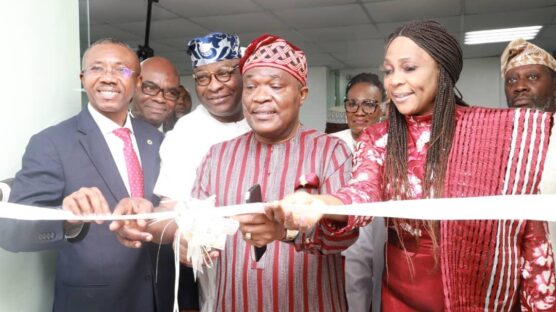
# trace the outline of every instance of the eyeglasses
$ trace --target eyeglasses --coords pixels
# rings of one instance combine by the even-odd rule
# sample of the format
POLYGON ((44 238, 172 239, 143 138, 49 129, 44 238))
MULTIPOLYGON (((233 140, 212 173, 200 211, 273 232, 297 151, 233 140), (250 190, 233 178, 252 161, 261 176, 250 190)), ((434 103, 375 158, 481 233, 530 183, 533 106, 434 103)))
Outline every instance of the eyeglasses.
POLYGON ((104 75, 110 73, 124 79, 129 79, 136 72, 131 69, 125 66, 121 65, 114 67, 109 68, 102 65, 96 64, 86 68, 80 72, 84 75, 90 75, 97 76, 104 75))
POLYGON ((356 113, 359 109, 361 106, 362 108, 363 113, 367 114, 371 114, 375 112, 378 107, 380 103, 378 101, 366 99, 361 101, 357 101, 352 99, 345 98, 347 99, 344 99, 344 105, 346 112, 351 113, 356 113))
POLYGON ((179 89, 175 88, 169 89, 163 89, 161 88, 156 84, 149 82, 143 82, 141 86, 141 89, 143 93, 151 96, 155 96, 158 95, 162 90, 163 97, 168 100, 172 101, 176 101, 179 98, 180 94, 179 89))
POLYGON ((222 83, 227 82, 231 79, 232 73, 237 69, 239 65, 233 66, 228 68, 224 67, 220 68, 215 72, 203 71, 199 71, 193 74, 193 77, 198 85, 202 86, 206 86, 210 84, 213 75, 218 81, 222 83))

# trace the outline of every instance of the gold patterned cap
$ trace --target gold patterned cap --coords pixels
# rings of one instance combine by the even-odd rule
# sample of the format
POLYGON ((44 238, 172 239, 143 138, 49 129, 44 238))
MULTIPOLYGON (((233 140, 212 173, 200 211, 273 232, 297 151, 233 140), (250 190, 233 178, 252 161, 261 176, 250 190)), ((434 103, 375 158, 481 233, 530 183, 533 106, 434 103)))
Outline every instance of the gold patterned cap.
POLYGON ((503 79, 508 71, 513 68, 525 65, 542 65, 546 66, 556 72, 556 61, 551 54, 537 46, 521 38, 518 38, 508 44, 508 45, 502 54, 501 59, 501 72, 503 79))

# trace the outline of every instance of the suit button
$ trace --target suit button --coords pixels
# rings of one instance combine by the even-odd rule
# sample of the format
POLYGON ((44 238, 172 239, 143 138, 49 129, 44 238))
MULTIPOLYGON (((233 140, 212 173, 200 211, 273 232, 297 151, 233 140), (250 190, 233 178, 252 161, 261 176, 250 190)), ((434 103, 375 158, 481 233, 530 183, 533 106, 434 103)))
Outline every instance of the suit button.
POLYGON ((152 279, 152 275, 150 274, 146 274, 144 277, 144 278, 146 281, 150 281, 152 279))

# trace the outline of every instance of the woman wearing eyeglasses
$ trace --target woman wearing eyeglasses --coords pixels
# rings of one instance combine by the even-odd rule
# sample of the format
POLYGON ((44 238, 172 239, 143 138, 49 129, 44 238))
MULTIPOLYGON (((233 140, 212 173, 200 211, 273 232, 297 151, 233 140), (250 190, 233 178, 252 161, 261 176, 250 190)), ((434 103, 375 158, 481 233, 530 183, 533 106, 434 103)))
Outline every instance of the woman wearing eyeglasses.
MULTIPOLYGON (((357 242, 344 252, 345 260, 345 281, 346 297, 349 309, 353 311, 370 311, 371 305, 378 310, 380 306, 381 280, 384 263, 384 248, 386 229, 384 219, 376 217, 372 223, 360 229, 360 233, 357 242)), ((385 90, 378 76, 372 73, 360 73, 350 79, 346 87, 346 93, 344 104, 349 129, 331 134, 344 140, 353 151, 355 143, 365 128, 382 120, 385 115, 385 109, 383 103, 385 90)))
POLYGON ((384 115, 384 109, 382 105, 384 94, 384 88, 377 75, 370 73, 360 73, 353 77, 348 83, 346 89, 346 95, 344 101, 344 105, 349 129, 331 134, 344 140, 353 151, 355 142, 365 128, 381 120, 384 115))

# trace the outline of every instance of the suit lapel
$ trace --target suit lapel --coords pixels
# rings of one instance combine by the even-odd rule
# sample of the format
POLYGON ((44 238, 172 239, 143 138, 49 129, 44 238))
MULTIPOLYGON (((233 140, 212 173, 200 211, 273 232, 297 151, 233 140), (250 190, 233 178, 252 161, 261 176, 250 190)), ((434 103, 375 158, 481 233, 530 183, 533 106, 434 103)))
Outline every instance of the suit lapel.
POLYGON ((117 202, 121 199, 129 196, 109 148, 103 135, 87 109, 85 109, 79 114, 78 129, 81 134, 79 139, 81 144, 85 150, 94 166, 101 176, 117 202))
POLYGON ((153 191, 158 172, 157 168, 158 162, 158 152, 157 145, 155 145, 155 138, 149 136, 143 125, 139 123, 133 118, 131 118, 132 125, 140 156, 144 179, 144 195, 147 200, 152 200, 153 191))

